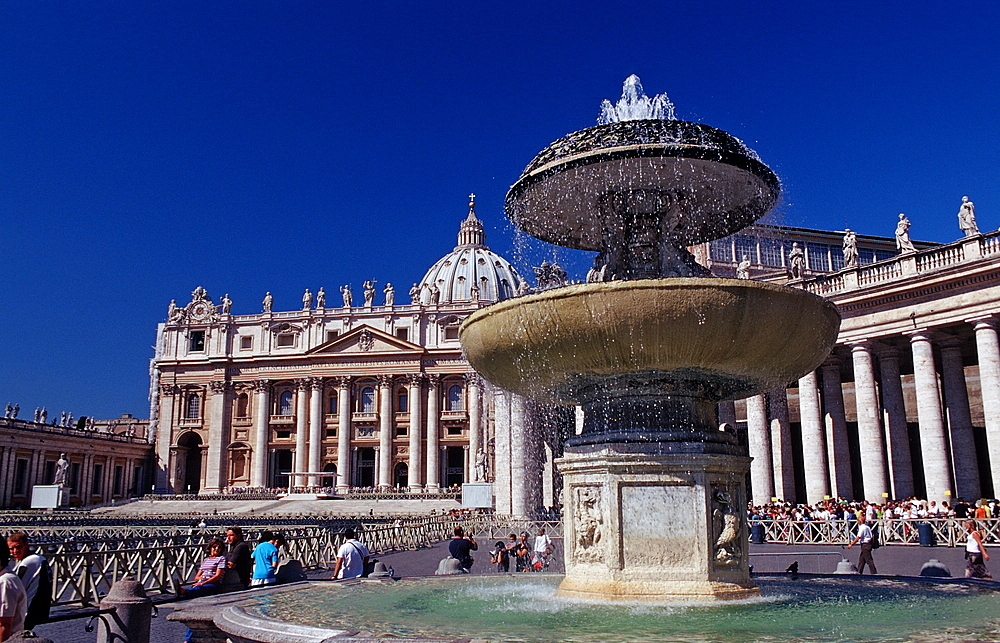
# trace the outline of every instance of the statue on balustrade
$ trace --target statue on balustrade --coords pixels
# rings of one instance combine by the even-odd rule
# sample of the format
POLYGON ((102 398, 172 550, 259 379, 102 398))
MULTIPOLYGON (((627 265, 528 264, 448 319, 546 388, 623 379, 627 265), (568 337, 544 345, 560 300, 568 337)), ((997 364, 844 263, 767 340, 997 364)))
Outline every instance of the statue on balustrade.
POLYGON ((48 416, 46 407, 42 407, 41 409, 39 422, 43 424, 47 421, 48 416))
POLYGON ((273 297, 269 291, 266 293, 262 303, 262 309, 263 313, 271 313, 273 305, 273 297))
POLYGON ((848 228, 845 232, 842 246, 843 250, 844 266, 847 268, 856 268, 858 264, 858 253, 856 233, 848 228))
POLYGON ((797 242, 793 242, 792 248, 789 254, 789 263, 791 274, 793 279, 802 279, 804 274, 805 266, 805 256, 803 251, 797 242))
POLYGON ((306 289, 302 298, 302 310, 308 310, 312 307, 313 296, 309 289, 306 289))
POLYGON ((350 285, 345 285, 340 288, 340 292, 342 293, 343 305, 344 308, 351 308, 352 304, 353 298, 350 285))
POLYGON ((384 290, 385 298, 384 305, 390 307, 394 305, 394 300, 395 292, 394 288, 391 283, 387 283, 387 284, 384 290))
POLYGON ((736 279, 749 280, 750 278, 750 272, 751 262, 748 256, 744 254, 736 269, 736 279))
POLYGON ((12 418, 13 406, 12 404, 8 402, 5 408, 5 418, 12 418))
POLYGON ((980 234, 975 218, 975 211, 974 204, 970 201, 968 196, 962 196, 962 203, 958 214, 959 226, 966 237, 980 234))
POLYGON ((419 305, 420 301, 421 287, 417 284, 415 282, 409 291, 410 296, 412 305, 419 305))
POLYGON ((221 301, 221 310, 222 314, 227 315, 231 315, 232 301, 227 293, 223 297, 221 301))
POLYGON ((372 307, 374 301, 376 290, 374 285, 376 280, 366 280, 363 285, 364 305, 366 307, 372 307))
POLYGON ((903 212, 898 215, 898 223, 895 232, 895 236, 897 249, 901 254, 917 252, 910 238, 909 230, 911 225, 909 220, 903 212))
POLYGON ((316 305, 317 309, 321 309, 325 308, 326 304, 326 298, 325 289, 321 286, 316 295, 316 305))

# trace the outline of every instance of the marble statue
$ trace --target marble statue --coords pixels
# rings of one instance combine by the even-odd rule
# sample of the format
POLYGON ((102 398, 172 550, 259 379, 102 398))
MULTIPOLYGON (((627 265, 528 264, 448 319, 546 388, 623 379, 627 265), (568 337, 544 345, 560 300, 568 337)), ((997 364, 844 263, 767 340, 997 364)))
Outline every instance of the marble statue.
POLYGON ((353 298, 351 290, 350 285, 345 285, 340 288, 341 294, 342 292, 343 306, 345 308, 351 308, 352 304, 353 298))
POLYGON ((53 485, 62 485, 66 484, 66 477, 70 465, 66 459, 66 453, 61 453, 59 458, 55 464, 54 471, 53 485))
POLYGON ((232 302, 227 292, 223 297, 221 301, 221 310, 222 314, 229 315, 231 314, 232 302))
POLYGON ((565 285, 567 282, 567 272, 554 262, 551 264, 544 259, 540 266, 533 268, 539 290, 544 290, 565 285))
POLYGON ((377 283, 373 280, 366 280, 363 285, 364 305, 366 307, 372 307, 374 301, 376 290, 374 284, 377 283))
POLYGON ((8 402, 5 408, 5 418, 11 418, 13 410, 13 406, 12 404, 8 402))
POLYGON ((518 285, 517 292, 516 291, 517 296, 522 296, 527 294, 531 292, 531 288, 526 280, 522 280, 518 285))
POLYGON ((41 409, 38 406, 34 411, 33 418, 33 422, 35 423, 39 423, 41 409))
POLYGON ((895 232, 895 236, 897 249, 901 254, 915 252, 917 252, 910 238, 909 229, 911 225, 909 220, 903 212, 898 215, 898 223, 895 232))
POLYGON ((748 255, 743 254, 741 261, 738 263, 736 271, 736 278, 738 279, 747 280, 751 278, 749 273, 751 265, 748 255))
POLYGON ((64 411, 60 413, 59 424, 59 426, 65 427, 67 422, 67 415, 64 411))
POLYGON ((86 430, 91 431, 95 431, 95 420, 92 416, 87 418, 86 425, 86 430))
POLYGON ((488 473, 488 461, 487 456, 484 450, 481 447, 477 452, 475 460, 475 482, 486 482, 488 473))
POLYGON ((303 295, 302 300, 302 310, 308 310, 312 307, 313 296, 309 289, 306 289, 303 295))
POLYGON ((842 248, 845 268, 855 268, 858 264, 858 254, 856 233, 849 229, 845 229, 845 235, 843 239, 842 248))
POLYGON ((420 301, 421 287, 417 284, 415 282, 409 291, 409 293, 412 305, 419 305, 420 301))
POLYGON ((789 254, 789 263, 791 274, 793 279, 801 279, 803 276, 805 268, 805 257, 804 252, 797 242, 793 242, 792 248, 789 254))
POLYGON ((173 321, 177 315, 178 307, 175 299, 171 299, 171 300, 168 306, 168 321, 173 321))
POLYGON ((385 300, 384 305, 390 307, 394 305, 394 300, 395 292, 394 288, 391 283, 387 283, 385 289, 384 288, 385 300))
POLYGON ((271 313, 273 305, 273 297, 270 292, 266 292, 265 296, 263 300, 262 305, 263 313, 271 313))
POLYGON ((479 301, 480 297, 480 289, 477 285, 473 284, 470 288, 470 300, 475 301, 479 301))
POLYGON ((71 412, 67 414, 66 426, 69 428, 73 428, 74 424, 74 418, 71 412))
POLYGON ((325 289, 321 286, 316 295, 316 305, 317 309, 321 309, 325 308, 326 304, 326 298, 325 289))
POLYGON ((435 284, 430 285, 430 304, 438 304, 440 299, 440 288, 435 284))
POLYGON ((47 420, 48 415, 47 413, 47 409, 44 407, 41 408, 40 417, 40 423, 44 424, 47 420))
POLYGON ((12 419, 16 419, 19 413, 20 407, 19 408, 19 403, 15 403, 13 409, 12 415, 12 419))
POLYGON ((959 226, 966 237, 980 234, 975 218, 975 213, 974 204, 970 201, 968 196, 962 196, 962 203, 958 214, 959 226))

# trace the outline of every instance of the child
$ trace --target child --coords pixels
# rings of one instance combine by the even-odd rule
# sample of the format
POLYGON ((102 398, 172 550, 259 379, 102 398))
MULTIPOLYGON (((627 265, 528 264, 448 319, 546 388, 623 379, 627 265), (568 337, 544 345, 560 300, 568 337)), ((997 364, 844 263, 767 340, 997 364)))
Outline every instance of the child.
POLYGON ((496 541, 495 548, 491 555, 491 562, 497 564, 497 573, 504 573, 509 572, 510 561, 508 552, 504 542, 500 541, 496 541))

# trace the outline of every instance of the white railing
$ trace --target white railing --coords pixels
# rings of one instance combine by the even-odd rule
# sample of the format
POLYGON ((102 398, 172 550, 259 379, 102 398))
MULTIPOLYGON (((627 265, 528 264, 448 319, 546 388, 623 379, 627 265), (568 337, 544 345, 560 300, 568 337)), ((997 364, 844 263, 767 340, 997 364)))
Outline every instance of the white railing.
POLYGON ((893 280, 902 275, 902 268, 901 263, 898 259, 887 262, 879 262, 859 269, 857 277, 859 286, 865 286, 877 283, 893 280))
POLYGON ((917 272, 924 272, 941 268, 956 264, 965 260, 964 247, 958 244, 957 246, 947 246, 938 250, 921 253, 916 256, 917 272))
MULTIPOLYGON (((764 538, 766 542, 794 545, 806 544, 817 545, 827 544, 840 545, 848 543, 855 536, 856 520, 793 520, 769 519, 751 521, 751 528, 758 523, 764 530, 764 538)), ((882 519, 875 520, 882 543, 886 545, 920 545, 920 525, 929 525, 937 545, 950 547, 964 546, 967 532, 963 526, 964 520, 952 518, 912 519, 882 519)), ((987 543, 1000 543, 1000 519, 977 520, 987 543)))

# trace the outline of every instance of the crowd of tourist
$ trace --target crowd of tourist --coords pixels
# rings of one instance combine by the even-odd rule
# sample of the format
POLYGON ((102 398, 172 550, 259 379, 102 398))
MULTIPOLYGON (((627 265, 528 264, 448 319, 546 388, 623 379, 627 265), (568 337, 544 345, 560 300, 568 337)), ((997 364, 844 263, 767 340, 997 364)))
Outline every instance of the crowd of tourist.
POLYGON ((870 521, 878 519, 923 520, 938 518, 964 518, 986 519, 998 516, 1000 502, 996 499, 982 499, 971 503, 959 498, 952 504, 911 497, 903 500, 891 501, 879 504, 866 501, 850 501, 840 498, 826 500, 812 504, 799 504, 783 501, 777 501, 762 505, 749 505, 748 516, 752 522, 763 520, 792 521, 855 521, 860 514, 870 521))

